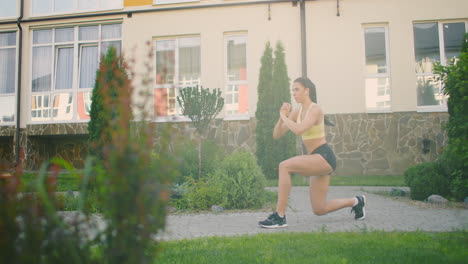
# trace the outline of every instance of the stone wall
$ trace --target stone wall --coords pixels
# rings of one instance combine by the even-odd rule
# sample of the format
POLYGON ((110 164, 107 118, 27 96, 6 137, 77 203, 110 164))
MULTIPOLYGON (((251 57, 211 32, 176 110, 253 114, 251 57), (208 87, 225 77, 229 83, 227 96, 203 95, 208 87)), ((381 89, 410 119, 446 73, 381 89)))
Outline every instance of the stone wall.
POLYGON ((333 127, 327 127, 327 140, 334 150, 338 158, 336 175, 401 175, 410 166, 418 163, 435 160, 446 144, 447 138, 442 126, 448 121, 448 113, 431 113, 399 112, 386 114, 340 114, 327 116, 337 125, 333 127), (423 153, 423 139, 429 140, 428 153, 423 153))
MULTIPOLYGON (((435 160, 446 144, 447 139, 442 127, 448 119, 448 113, 432 113, 400 112, 399 113, 377 114, 340 114, 326 115, 330 120, 336 124, 334 127, 326 126, 327 140, 337 155, 337 166, 336 175, 401 175, 409 166, 422 162, 435 160), (428 153, 423 152, 423 139, 428 139, 428 153)), ((22 132, 21 144, 26 146, 26 169, 37 169, 43 161, 55 156, 66 159, 77 168, 83 168, 87 152, 87 123, 77 124, 53 124, 28 126, 26 130, 22 132)), ((220 119, 214 121, 210 126, 208 132, 208 138, 225 147, 228 153, 238 149, 255 152, 255 120, 235 121, 224 121, 220 119)), ((157 123, 157 128, 172 127, 171 138, 172 142, 184 142, 183 140, 197 140, 198 136, 190 122, 174 123, 157 123)), ((303 153, 299 136, 297 145, 298 153, 303 153)), ((1 145, 4 153, 12 150, 1 145)), ((1 139, 0 144, 6 144, 1 139)))

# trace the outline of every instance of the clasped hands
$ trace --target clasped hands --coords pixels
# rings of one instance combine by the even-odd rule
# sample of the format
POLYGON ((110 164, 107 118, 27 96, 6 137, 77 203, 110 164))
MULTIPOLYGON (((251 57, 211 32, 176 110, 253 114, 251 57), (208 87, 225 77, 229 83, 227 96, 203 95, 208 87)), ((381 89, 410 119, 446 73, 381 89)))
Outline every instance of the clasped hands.
POLYGON ((287 103, 283 103, 283 104, 280 109, 280 115, 282 119, 288 117, 290 113, 292 108, 291 104, 287 103))

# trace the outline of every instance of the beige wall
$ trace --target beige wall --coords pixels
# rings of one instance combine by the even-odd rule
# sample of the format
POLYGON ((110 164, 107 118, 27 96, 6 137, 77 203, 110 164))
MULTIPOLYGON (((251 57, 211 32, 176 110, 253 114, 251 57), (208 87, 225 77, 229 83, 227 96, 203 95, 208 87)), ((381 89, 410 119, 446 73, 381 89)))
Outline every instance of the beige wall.
MULTIPOLYGON (((307 27, 308 76, 317 84, 319 102, 327 113, 365 113, 364 66, 364 41, 362 25, 372 23, 383 23, 388 25, 390 54, 392 99, 392 111, 416 111, 416 78, 414 72, 413 21, 429 21, 449 19, 467 19, 468 1, 462 0, 410 0, 341 0, 340 16, 336 17, 336 0, 331 0, 306 1, 307 27)), ((294 6, 290 3, 271 4, 270 21, 269 16, 268 5, 256 5, 199 9, 135 14, 130 18, 124 15, 119 16, 29 23, 24 23, 22 89, 22 128, 28 119, 30 102, 31 28, 41 26, 54 26, 64 23, 107 21, 114 19, 123 19, 123 48, 126 55, 137 59, 137 72, 144 72, 143 61, 148 51, 145 43, 159 37, 200 34, 201 38, 202 68, 202 85, 206 87, 224 89, 224 35, 229 32, 245 31, 248 35, 248 53, 249 115, 254 116, 256 108, 258 76, 260 61, 266 41, 270 41, 274 45, 279 39, 284 43, 289 76, 292 81, 301 74, 301 64, 300 19, 299 6, 294 6)), ((176 6, 233 3, 238 1, 207 1, 196 3, 151 7, 160 8, 176 6)), ((0 25, 0 30, 15 28, 15 25, 0 25)), ((26 0, 26 19, 28 19, 30 1, 26 0)), ((130 10, 139 9, 132 6, 130 10)))
POLYGON ((415 0, 395 0, 391 1, 383 0, 340 0, 340 16, 336 17, 336 0, 322 0, 320 1, 307 2, 308 57, 309 67, 308 74, 318 86, 318 99, 327 113, 360 113, 365 112, 364 74, 365 52, 362 25, 369 23, 387 23, 389 30, 389 44, 392 98, 392 111, 416 111, 416 85, 412 23, 415 21, 453 19, 468 18, 468 1, 460 0, 439 1, 415 0))

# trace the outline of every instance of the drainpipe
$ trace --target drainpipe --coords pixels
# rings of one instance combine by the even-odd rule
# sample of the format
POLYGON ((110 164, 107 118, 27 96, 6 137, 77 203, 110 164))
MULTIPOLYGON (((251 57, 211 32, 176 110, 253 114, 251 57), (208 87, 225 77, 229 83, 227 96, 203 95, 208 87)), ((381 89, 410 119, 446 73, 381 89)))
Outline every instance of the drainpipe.
POLYGON ((20 15, 17 20, 17 24, 19 31, 18 50, 18 54, 17 77, 17 98, 16 121, 16 143, 15 147, 16 153, 16 164, 19 164, 20 160, 20 133, 21 99, 21 82, 22 74, 21 76, 22 62, 22 52, 23 30, 21 26, 21 22, 23 17, 24 0, 20 0, 20 15))
POLYGON ((300 11, 301 31, 301 48, 302 68, 302 75, 303 77, 307 77, 307 56, 306 35, 306 22, 305 5, 305 1, 307 0, 300 0, 300 11))

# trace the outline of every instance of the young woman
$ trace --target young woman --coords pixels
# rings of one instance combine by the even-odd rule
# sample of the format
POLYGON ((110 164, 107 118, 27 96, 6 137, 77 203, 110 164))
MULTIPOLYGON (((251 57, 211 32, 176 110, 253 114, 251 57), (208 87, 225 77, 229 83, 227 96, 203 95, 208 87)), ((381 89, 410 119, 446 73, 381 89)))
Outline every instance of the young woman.
POLYGON ((315 86, 308 78, 300 77, 294 81, 292 92, 294 98, 301 106, 291 112, 291 105, 284 102, 279 111, 280 117, 273 131, 273 138, 278 139, 284 135, 289 130, 296 134, 301 136, 308 154, 294 157, 284 161, 279 164, 279 186, 277 206, 276 211, 271 214, 266 220, 258 222, 260 226, 266 228, 278 228, 287 226, 285 213, 289 194, 291 189, 291 173, 297 173, 303 175, 314 175, 310 177, 310 196, 313 212, 317 215, 322 215, 347 207, 352 207, 351 212, 355 212, 355 219, 365 219, 365 196, 362 195, 347 199, 341 199, 327 200, 327 194, 329 186, 330 174, 336 169, 336 157, 326 141, 324 127, 324 114, 321 109, 316 103, 315 96, 316 95, 315 86))

